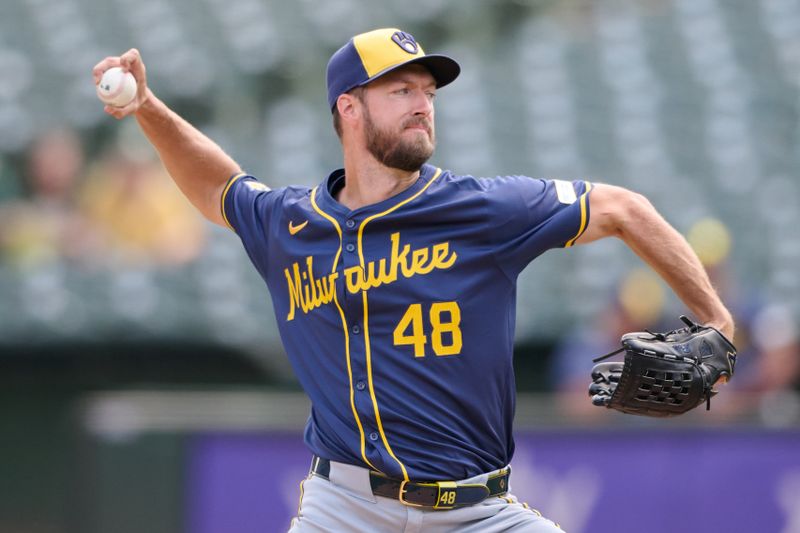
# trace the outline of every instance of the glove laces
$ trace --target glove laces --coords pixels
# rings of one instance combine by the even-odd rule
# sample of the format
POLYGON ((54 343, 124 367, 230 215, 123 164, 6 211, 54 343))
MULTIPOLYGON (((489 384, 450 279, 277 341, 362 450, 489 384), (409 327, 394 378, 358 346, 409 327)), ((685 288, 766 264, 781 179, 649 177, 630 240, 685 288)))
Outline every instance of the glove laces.
MULTIPOLYGON (((648 329, 644 329, 647 333, 653 336, 655 340, 666 342, 669 336, 675 335, 681 333, 694 333, 701 329, 701 326, 693 321, 685 315, 680 315, 680 319, 688 326, 684 328, 680 328, 666 332, 653 332, 648 329)), ((624 351, 626 348, 625 346, 601 356, 592 359, 592 362, 596 363, 604 360, 624 351)), ((708 399, 710 405, 710 396, 708 399)))

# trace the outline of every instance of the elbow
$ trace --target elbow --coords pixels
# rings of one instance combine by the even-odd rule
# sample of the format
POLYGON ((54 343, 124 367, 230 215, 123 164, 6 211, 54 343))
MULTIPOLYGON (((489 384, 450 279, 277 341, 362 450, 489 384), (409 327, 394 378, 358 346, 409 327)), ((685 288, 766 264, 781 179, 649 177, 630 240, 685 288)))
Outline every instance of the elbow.
POLYGON ((620 205, 619 222, 622 228, 628 227, 632 224, 638 224, 651 217, 656 211, 651 202, 643 195, 623 188, 620 200, 620 205))
POLYGON ((596 203, 593 198, 592 210, 592 217, 598 216, 604 223, 605 229, 604 233, 608 236, 622 238, 638 225, 646 222, 655 213, 655 209, 648 199, 643 195, 621 187, 605 185, 602 192, 596 203))

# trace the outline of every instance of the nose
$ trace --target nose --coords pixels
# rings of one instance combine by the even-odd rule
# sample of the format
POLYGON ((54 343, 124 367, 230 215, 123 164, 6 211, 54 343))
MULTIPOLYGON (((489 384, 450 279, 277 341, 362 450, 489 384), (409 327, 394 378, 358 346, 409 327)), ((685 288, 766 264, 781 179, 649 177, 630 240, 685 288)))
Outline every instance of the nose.
POLYGON ((414 115, 429 116, 433 113, 433 101, 426 92, 425 90, 421 89, 416 91, 416 97, 414 103, 415 104, 414 111, 414 115))

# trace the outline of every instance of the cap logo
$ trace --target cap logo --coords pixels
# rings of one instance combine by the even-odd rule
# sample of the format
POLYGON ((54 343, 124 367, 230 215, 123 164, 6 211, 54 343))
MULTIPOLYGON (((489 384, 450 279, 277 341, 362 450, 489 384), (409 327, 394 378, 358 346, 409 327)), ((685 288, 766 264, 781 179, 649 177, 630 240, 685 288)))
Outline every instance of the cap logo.
POLYGON ((392 40, 401 48, 406 52, 410 54, 416 54, 418 50, 418 45, 412 35, 408 33, 400 31, 396 31, 392 36, 392 40))

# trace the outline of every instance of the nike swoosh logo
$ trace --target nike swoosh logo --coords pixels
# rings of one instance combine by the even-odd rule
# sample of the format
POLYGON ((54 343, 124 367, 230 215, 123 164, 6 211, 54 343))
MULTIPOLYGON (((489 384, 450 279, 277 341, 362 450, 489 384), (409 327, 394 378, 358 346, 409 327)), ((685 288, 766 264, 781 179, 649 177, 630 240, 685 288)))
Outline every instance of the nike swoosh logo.
POLYGON ((292 221, 289 222, 288 227, 290 234, 293 235, 297 234, 300 231, 308 224, 308 220, 307 220, 302 223, 298 225, 294 225, 292 221))

